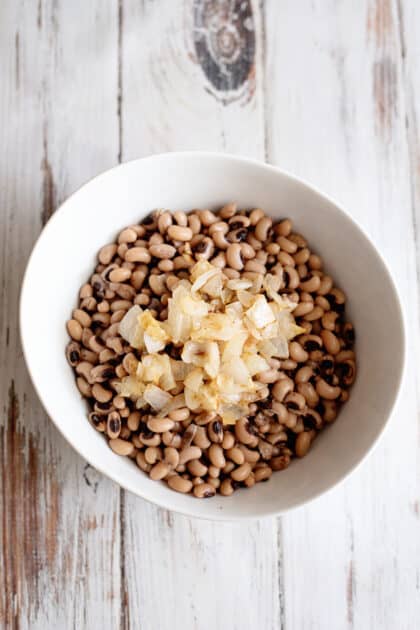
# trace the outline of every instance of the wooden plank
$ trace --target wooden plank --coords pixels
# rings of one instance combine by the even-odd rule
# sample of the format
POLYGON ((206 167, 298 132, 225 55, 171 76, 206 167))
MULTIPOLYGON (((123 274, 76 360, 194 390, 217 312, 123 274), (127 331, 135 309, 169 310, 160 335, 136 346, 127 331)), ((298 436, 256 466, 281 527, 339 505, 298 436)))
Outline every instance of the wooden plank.
MULTIPOLYGON (((261 12, 257 3, 252 2, 252 14, 246 2, 165 2, 163 6, 126 0, 123 6, 122 57, 123 65, 122 90, 122 156, 124 160, 165 150, 200 149, 224 150, 264 158, 264 140, 262 86, 261 12), (224 57, 218 47, 215 58, 208 55, 210 37, 224 41, 225 18, 233 26, 234 38, 237 32, 247 48, 240 50, 234 71, 224 60, 229 49, 229 39, 224 57), (237 23, 231 14, 224 17, 223 12, 230 4, 238 10, 243 5, 242 18, 237 23), (222 12, 210 20, 209 9, 218 10, 222 12)), ((124 536, 125 578, 129 615, 125 628, 182 628, 206 630, 217 628, 280 628, 280 605, 276 523, 272 521, 243 525, 203 522, 168 513, 127 494, 125 498, 125 525, 124 536)))
MULTIPOLYGON (((17 309, 19 285, 29 251, 42 226, 60 201, 88 178, 117 160, 117 84, 116 80, 117 14, 113 3, 93 2, 19 2, 7 0, 2 3, 0 26, 0 53, 2 60, 2 89, 0 101, 0 158, 1 258, 0 385, 3 404, 0 426, 1 487, 0 502, 1 525, 0 626, 8 629, 83 628, 115 628, 120 616, 119 519, 119 489, 85 464, 63 440, 41 408, 24 367, 17 329, 17 309)), ((39 307, 49 310, 40 297, 39 307)))
MULTIPOLYGON (((392 1, 359 2, 356 9, 351 0, 339 3, 267 3, 266 22, 269 90, 267 106, 269 132, 267 139, 269 159, 305 177, 338 199, 368 231, 388 260, 397 282, 407 314, 410 347, 418 347, 418 318, 411 190, 407 175, 409 166, 402 69, 403 55, 397 6, 392 1)), ((286 627, 308 629, 327 628, 415 628, 419 617, 419 528, 418 443, 415 353, 409 353, 407 374, 401 398, 385 435, 369 460, 342 486, 304 509, 283 518, 286 627)), ((407 91, 418 89, 418 3, 410 2, 401 31, 409 31, 410 60, 406 80, 407 91)), ((409 127, 408 134, 418 139, 417 131, 409 127)), ((412 115, 416 100, 411 91, 412 115)), ((418 174, 417 162, 412 161, 412 169, 418 174)), ((378 317, 385 316, 378 304, 378 317)), ((409 120, 415 126, 413 114, 409 120)))

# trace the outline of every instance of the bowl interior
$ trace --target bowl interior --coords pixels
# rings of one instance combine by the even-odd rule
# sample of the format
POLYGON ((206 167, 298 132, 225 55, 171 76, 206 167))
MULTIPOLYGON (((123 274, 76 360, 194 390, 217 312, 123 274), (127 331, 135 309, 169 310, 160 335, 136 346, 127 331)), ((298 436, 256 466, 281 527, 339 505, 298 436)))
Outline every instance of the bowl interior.
POLYGON ((46 226, 35 247, 26 271, 21 298, 21 331, 25 356, 34 384, 46 410, 64 436, 86 460, 127 489, 167 508, 202 517, 231 519, 262 516, 282 512, 307 501, 333 486, 353 469, 371 448, 385 425, 398 391, 403 364, 404 336, 400 307, 392 281, 379 255, 357 225, 329 200, 304 184, 272 167, 229 156, 194 154, 168 154, 131 162, 100 175, 69 198, 46 226), (93 270, 97 249, 113 239, 120 228, 140 220, 152 209, 159 207, 188 210, 197 207, 216 207, 234 199, 243 207, 261 207, 274 218, 291 217, 298 231, 304 234, 313 250, 323 257, 326 268, 348 296, 348 316, 355 326, 357 337, 358 376, 349 401, 342 410, 336 423, 323 432, 305 458, 292 464, 288 470, 273 475, 271 481, 228 497, 202 501, 175 493, 162 484, 150 481, 130 460, 115 455, 86 419, 86 408, 77 391, 72 371, 66 362, 64 351, 67 340, 65 324, 76 301, 79 288, 93 270), (47 308, 37 309, 40 300, 47 308))

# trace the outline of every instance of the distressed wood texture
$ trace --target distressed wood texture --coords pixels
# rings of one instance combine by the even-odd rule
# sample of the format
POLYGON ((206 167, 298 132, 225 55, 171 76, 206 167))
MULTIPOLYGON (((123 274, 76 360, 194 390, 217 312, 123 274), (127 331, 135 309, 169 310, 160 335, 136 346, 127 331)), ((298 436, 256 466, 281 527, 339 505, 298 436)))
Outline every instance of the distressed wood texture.
POLYGON ((88 2, 2 2, 0 12, 0 56, 2 60, 2 77, 0 101, 1 314, 0 331, 0 379, 2 410, 0 433, 1 488, 0 503, 0 626, 8 629, 115 628, 120 618, 120 569, 119 488, 87 466, 65 443, 41 408, 24 367, 17 326, 18 293, 25 262, 36 237, 58 203, 90 176, 116 163, 118 150, 116 109, 117 79, 117 13, 112 3, 107 7, 101 0, 88 2))
POLYGON ((420 618, 420 545, 418 313, 420 168, 419 108, 420 98, 420 4, 415 0, 324 0, 265 0, 89 0, 3 0, 0 9, 0 56, 3 64, 0 97, 0 375, 2 410, 0 421, 0 628, 60 629, 219 630, 364 629, 415 630, 420 618), (388 430, 369 460, 343 485, 312 504, 282 518, 241 525, 202 522, 169 513, 124 492, 85 464, 61 438, 42 410, 24 369, 16 324, 19 287, 26 259, 34 240, 58 203, 92 175, 120 161, 167 150, 203 148, 247 155, 275 163, 302 176, 340 200, 371 235, 389 261, 401 292, 410 335, 407 373, 402 394, 388 430))

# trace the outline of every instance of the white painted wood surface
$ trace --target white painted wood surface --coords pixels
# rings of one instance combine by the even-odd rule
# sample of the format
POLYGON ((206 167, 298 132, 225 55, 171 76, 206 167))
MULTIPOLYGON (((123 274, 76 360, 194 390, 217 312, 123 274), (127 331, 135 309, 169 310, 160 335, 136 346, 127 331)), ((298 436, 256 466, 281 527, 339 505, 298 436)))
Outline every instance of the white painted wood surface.
POLYGON ((89 0, 2 0, 0 7, 0 278, 0 386, 2 405, 0 424, 1 491, 0 498, 0 628, 185 630, 354 629, 415 630, 420 620, 419 377, 419 313, 418 309, 420 166, 419 111, 420 95, 420 4, 415 0, 298 0, 273 0, 245 2, 222 0, 89 0), (40 408, 23 365, 16 322, 19 285, 28 253, 43 224, 59 202, 91 176, 122 160, 173 149, 208 149, 232 152, 268 160, 304 177, 342 202, 371 235, 388 260, 400 288, 410 336, 407 375, 388 431, 370 458, 344 484, 307 507, 282 517, 244 525, 214 524, 167 513, 124 492, 89 467, 64 442, 40 408), (213 50, 224 73, 203 72, 202 38, 214 38, 228 55, 231 39, 214 34, 226 24, 235 27, 241 10, 242 63, 231 74, 217 45, 213 50), (253 52, 253 36, 256 46, 249 69, 245 53, 253 52), (199 21, 204 12, 209 17, 204 26, 199 21))

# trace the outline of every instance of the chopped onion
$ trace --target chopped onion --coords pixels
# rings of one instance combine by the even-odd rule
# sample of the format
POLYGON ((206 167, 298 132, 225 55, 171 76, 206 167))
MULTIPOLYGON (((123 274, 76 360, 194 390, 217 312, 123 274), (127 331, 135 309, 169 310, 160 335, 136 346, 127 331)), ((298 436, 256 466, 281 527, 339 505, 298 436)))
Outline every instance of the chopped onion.
POLYGON ((158 411, 164 407, 167 406, 172 397, 169 393, 165 391, 153 384, 148 384, 145 389, 143 396, 144 400, 154 409, 158 411))

